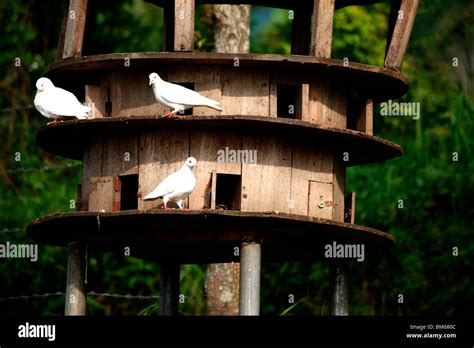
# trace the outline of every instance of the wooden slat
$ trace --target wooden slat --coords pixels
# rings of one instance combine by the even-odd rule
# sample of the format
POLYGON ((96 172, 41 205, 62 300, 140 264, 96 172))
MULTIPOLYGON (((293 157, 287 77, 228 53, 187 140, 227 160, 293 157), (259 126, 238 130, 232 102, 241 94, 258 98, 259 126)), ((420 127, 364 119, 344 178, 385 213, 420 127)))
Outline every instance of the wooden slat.
POLYGON ((308 210, 307 215, 314 217, 328 219, 333 219, 333 183, 324 183, 310 180, 308 183, 308 198, 307 202, 308 210))
POLYGON ((121 132, 105 137, 104 136, 102 154, 102 176, 117 176, 134 174, 138 174, 138 140, 136 134, 130 134, 127 132, 121 132))
POLYGON ((58 61, 62 59, 63 57, 65 41, 66 32, 66 28, 69 12, 69 7, 67 4, 64 9, 64 12, 62 20, 58 43, 55 60, 58 61))
POLYGON ((343 222, 344 220, 344 211, 345 189, 346 168, 341 158, 335 157, 334 162, 333 190, 333 200, 334 204, 333 213, 333 220, 343 222))
POLYGON ((341 128, 347 128, 347 122, 348 88, 341 83, 330 81, 326 78, 322 77, 316 82, 310 85, 309 90, 309 112, 303 115, 303 120, 314 123, 341 128))
MULTIPOLYGON (((109 74, 106 83, 110 89, 110 98, 112 111, 111 117, 132 116, 137 116, 154 115, 159 116, 170 111, 170 109, 156 101, 152 88, 149 84, 149 80, 148 76, 151 71, 128 71, 126 72, 120 71, 109 74)), ((157 71, 163 79, 167 79, 167 72, 157 71)))
POLYGON ((372 99, 369 98, 365 100, 364 106, 360 115, 357 121, 355 130, 363 132, 370 135, 373 135, 373 103, 372 99))
POLYGON ((344 222, 348 223, 353 224, 355 223, 356 203, 356 192, 351 192, 346 196, 345 201, 345 211, 344 222))
POLYGON ((257 164, 242 163, 242 211, 272 211, 289 212, 289 208, 291 175, 291 146, 287 143, 282 143, 281 138, 263 135, 258 137, 252 136, 244 136, 243 141, 243 149, 257 149, 257 164))
POLYGON ((218 150, 225 150, 226 146, 230 149, 238 150, 242 149, 242 139, 241 135, 227 131, 217 133, 211 130, 199 130, 195 131, 191 130, 190 134, 190 154, 195 157, 198 161, 195 171, 195 175, 197 179, 196 186, 192 194, 189 198, 189 209, 201 209, 210 207, 209 195, 210 185, 214 185, 214 181, 212 181, 212 172, 216 171, 217 174, 232 174, 241 175, 241 163, 221 163, 217 161, 218 157, 218 150))
POLYGON ((62 57, 63 59, 75 57, 80 57, 82 54, 82 50, 85 27, 87 8, 88 0, 70 0, 68 17, 66 27, 64 43, 64 49, 62 57))
POLYGON ((311 36, 311 54, 318 57, 330 58, 332 45, 333 21, 335 0, 314 0, 313 17, 313 26, 311 36))
POLYGON ((293 145, 292 157, 291 180, 291 189, 290 214, 308 215, 308 211, 309 181, 319 182, 323 183, 332 184, 333 176, 333 156, 331 151, 313 143, 308 141, 300 141, 293 145))
MULTIPOLYGON (((175 65, 177 66, 170 66, 168 73, 168 81, 172 83, 194 83, 194 90, 204 96, 220 102, 221 98, 220 69, 209 66, 196 66, 191 68, 188 66, 175 65)), ((193 115, 210 115, 221 114, 217 111, 207 107, 193 107, 193 115)))
POLYGON ((88 211, 99 211, 104 210, 108 212, 114 211, 114 176, 102 176, 100 177, 92 177, 89 179, 90 191, 89 196, 88 211))
MULTIPOLYGON (((140 134, 139 149, 139 192, 142 198, 149 193, 164 179, 170 174, 176 171, 182 166, 189 155, 189 130, 172 129, 170 130, 144 131, 140 134)), ((149 209, 161 205, 162 201, 158 200, 146 202, 140 199, 138 201, 138 209, 149 209)), ((197 165, 199 165, 199 159, 197 165)))
POLYGON ((101 163, 102 159, 102 138, 97 138, 93 140, 89 140, 90 143, 85 144, 83 159, 83 163, 82 182, 83 182, 81 195, 82 203, 81 210, 89 210, 90 179, 90 178, 95 177, 100 177, 102 174, 102 167, 101 163))
POLYGON ((390 12, 388 22, 387 38, 385 50, 385 57, 386 57, 390 44, 392 40, 394 30, 396 22, 397 22, 398 12, 400 9, 401 4, 401 0, 390 0, 390 12))
POLYGON ((211 175, 211 182, 210 201, 210 209, 216 209, 216 196, 217 178, 217 171, 214 170, 211 175))
POLYGON ((294 9, 294 17, 292 23, 291 53, 291 54, 304 55, 308 55, 310 51, 311 39, 311 28, 312 12, 312 8, 310 3, 306 3, 305 6, 299 6, 294 9))
POLYGON ((165 45, 166 51, 193 51, 194 47, 194 34, 195 0, 174 0, 165 7, 165 45))
POLYGON ((90 85, 85 85, 85 99, 86 105, 90 106, 93 109, 89 115, 90 119, 102 118, 107 117, 106 107, 106 103, 108 100, 108 88, 90 85))
POLYGON ((384 67, 400 71, 408 45, 417 11, 419 0, 402 0, 399 11, 397 14, 397 19, 394 27, 386 57, 384 67), (399 18, 398 13, 402 14, 404 18, 399 18))
POLYGON ((222 89, 221 106, 223 110, 219 115, 237 115, 235 114, 262 116, 269 116, 270 109, 269 90, 269 74, 255 71, 250 74, 243 74, 239 67, 233 68, 221 68, 221 83, 222 89))

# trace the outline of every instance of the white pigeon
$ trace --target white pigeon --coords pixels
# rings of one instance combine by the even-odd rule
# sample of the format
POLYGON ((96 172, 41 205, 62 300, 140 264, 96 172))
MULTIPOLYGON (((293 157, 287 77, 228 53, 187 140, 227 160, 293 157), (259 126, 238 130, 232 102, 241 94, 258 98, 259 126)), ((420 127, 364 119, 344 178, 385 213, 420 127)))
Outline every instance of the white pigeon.
POLYGON ((170 201, 176 202, 180 209, 184 209, 184 201, 193 191, 196 183, 196 179, 194 175, 193 170, 196 165, 196 159, 193 157, 189 157, 181 168, 177 171, 169 175, 150 193, 143 198, 144 201, 154 200, 162 197, 164 204, 164 209, 168 209, 167 204, 170 201))
POLYGON ((59 118, 66 117, 76 117, 79 119, 87 119, 91 108, 80 103, 76 97, 72 93, 61 88, 55 87, 50 79, 43 77, 38 79, 36 83, 37 92, 34 100, 34 104, 37 110, 45 117, 55 119, 51 122, 48 122, 48 124, 58 121, 59 118))
POLYGON ((170 83, 165 81, 156 73, 151 73, 149 76, 149 85, 152 86, 155 98, 158 102, 173 109, 170 113, 164 114, 163 116, 168 117, 177 113, 193 107, 204 106, 220 111, 222 111, 217 101, 203 96, 197 92, 176 84, 170 83))

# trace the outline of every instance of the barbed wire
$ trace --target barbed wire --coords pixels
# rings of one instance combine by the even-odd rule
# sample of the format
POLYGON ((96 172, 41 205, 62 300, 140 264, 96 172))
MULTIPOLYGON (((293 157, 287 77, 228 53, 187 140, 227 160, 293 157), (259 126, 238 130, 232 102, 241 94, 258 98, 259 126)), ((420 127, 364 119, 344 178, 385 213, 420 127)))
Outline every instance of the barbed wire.
POLYGON ((4 229, 0 230, 0 234, 13 233, 23 232, 27 229, 26 228, 14 227, 12 228, 2 228, 4 229))
MULTIPOLYGON (((93 291, 89 291, 85 293, 90 296, 99 297, 118 298, 132 300, 137 300, 135 299, 143 300, 147 300, 151 299, 156 300, 161 297, 158 295, 137 295, 129 294, 107 293, 109 292, 101 293, 93 291)), ((23 295, 6 297, 0 298, 0 302, 23 300, 39 299, 58 296, 66 296, 65 292, 58 291, 58 292, 39 294, 23 295)), ((186 299, 197 299, 201 297, 195 296, 185 296, 186 299)))
POLYGON ((0 109, 0 112, 6 112, 14 110, 28 109, 32 109, 36 107, 33 105, 24 105, 26 106, 21 106, 6 108, 0 109))
MULTIPOLYGON (((138 299, 159 299, 159 295, 136 295, 128 294, 106 293, 99 293, 94 291, 90 291, 85 294, 92 296, 99 297, 120 298, 133 300, 138 299)), ((9 301, 38 299, 59 296, 66 296, 65 292, 58 291, 53 293, 36 294, 15 296, 0 298, 0 302, 9 301)))
POLYGON ((82 166, 82 163, 67 163, 69 164, 59 165, 54 165, 46 166, 38 168, 22 168, 8 169, 0 172, 1 173, 14 174, 18 173, 31 172, 39 172, 58 169, 63 169, 77 167, 82 166))

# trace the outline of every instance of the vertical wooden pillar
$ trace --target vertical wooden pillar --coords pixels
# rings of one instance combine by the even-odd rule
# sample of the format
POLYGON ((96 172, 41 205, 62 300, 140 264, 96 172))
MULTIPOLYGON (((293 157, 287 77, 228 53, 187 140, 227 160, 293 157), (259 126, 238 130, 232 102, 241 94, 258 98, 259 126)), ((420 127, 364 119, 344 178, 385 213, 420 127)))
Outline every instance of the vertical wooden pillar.
POLYGON ((294 17, 292 21, 292 29, 291 50, 291 54, 308 55, 310 51, 311 39, 311 31, 312 9, 307 2, 302 3, 298 3, 298 6, 294 8, 294 17))
POLYGON ((242 243, 240 257, 241 257, 240 266, 240 316, 259 315, 260 311, 260 283, 261 261, 261 249, 260 244, 254 242, 248 243, 242 243))
POLYGON ((159 298, 160 305, 159 309, 160 311, 160 315, 165 316, 178 315, 179 284, 180 266, 181 265, 172 263, 162 263, 160 270, 160 300, 159 298))
POLYGON ((165 22, 165 51, 193 51, 194 45, 194 34, 195 0, 171 0, 170 3, 165 6, 164 16, 165 22))
POLYGON ((330 285, 331 293, 330 310, 330 314, 336 316, 343 316, 348 315, 348 290, 347 261, 335 261, 330 264, 330 285))
POLYGON ((396 0, 392 0, 392 7, 390 16, 387 46, 388 46, 384 66, 388 68, 400 71, 406 51, 414 22, 419 2, 419 0, 396 0))
POLYGON ((69 253, 67 269, 66 301, 65 310, 65 316, 86 315, 86 303, 85 280, 85 251, 86 247, 84 242, 74 242, 69 244, 69 253))
MULTIPOLYGON (((87 7, 88 0, 70 0, 67 16, 65 32, 64 36, 62 57, 63 59, 82 56, 83 41, 85 28, 87 7)), ((60 35, 60 42, 59 46, 61 46, 61 34, 60 35)))
POLYGON ((311 54, 317 56, 317 57, 330 58, 332 45, 333 20, 335 0, 314 0, 313 17, 313 24, 311 36, 311 54))

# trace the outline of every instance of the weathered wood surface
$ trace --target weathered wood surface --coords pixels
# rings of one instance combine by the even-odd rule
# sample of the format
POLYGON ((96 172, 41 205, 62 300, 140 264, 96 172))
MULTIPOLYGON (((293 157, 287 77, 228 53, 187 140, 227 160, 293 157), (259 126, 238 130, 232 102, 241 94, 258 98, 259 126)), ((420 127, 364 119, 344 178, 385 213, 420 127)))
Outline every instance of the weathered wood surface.
POLYGON ((165 38, 165 51, 193 51, 194 47, 194 34, 195 4, 194 0, 174 0, 168 2, 165 7, 164 16, 165 38))
POLYGON ((257 150, 257 164, 242 163, 242 199, 241 203, 243 211, 277 211, 287 213, 289 212, 288 198, 290 198, 291 178, 291 145, 282 139, 277 137, 260 134, 261 135, 243 136, 243 149, 257 150))
MULTIPOLYGON (((311 5, 314 0, 277 0, 279 1, 271 0, 195 0, 196 5, 209 4, 230 4, 234 5, 245 4, 249 4, 261 6, 282 8, 285 9, 292 9, 301 3, 306 3, 311 5)), ((335 7, 337 9, 352 5, 368 5, 372 4, 387 1, 385 0, 336 0, 335 7)), ((168 0, 147 0, 147 2, 155 4, 161 7, 166 7, 173 3, 168 0)))
POLYGON ((311 37, 311 48, 310 53, 316 57, 331 58, 333 23, 335 0, 314 0, 313 15, 313 23, 311 37))
MULTIPOLYGON (((386 56, 384 66, 388 68, 400 71, 408 45, 416 15, 419 2, 419 0, 402 0, 398 11, 394 7, 391 12, 392 19, 396 14, 397 18, 393 28, 393 32, 389 32, 389 45, 386 56)), ((394 3, 399 4, 396 0, 394 3)))
POLYGON ((94 119, 108 117, 106 108, 106 104, 109 100, 108 93, 108 88, 97 86, 89 85, 85 85, 85 104, 93 108, 88 118, 94 119))
POLYGON ((182 210, 165 211, 158 209, 146 211, 128 211, 100 213, 100 230, 96 212, 82 212, 60 213, 34 220, 27 228, 28 235, 37 242, 64 246, 70 241, 87 240, 96 244, 105 250, 115 250, 123 256, 123 246, 130 246, 137 257, 158 261, 164 260, 182 263, 205 263, 238 261, 233 252, 233 248, 239 245, 242 240, 264 241, 263 260, 313 260, 324 259, 324 246, 327 242, 336 241, 340 243, 365 243, 367 254, 393 246, 395 237, 371 228, 299 215, 229 211, 223 210, 182 210))
MULTIPOLYGON (((252 75, 256 70, 258 74, 271 74, 277 71, 281 74, 306 77, 327 75, 326 79, 334 81, 340 81, 345 85, 347 81, 353 81, 353 85, 376 102, 380 102, 389 99, 395 99, 403 95, 407 89, 407 79, 398 72, 391 69, 350 62, 348 66, 344 66, 344 61, 311 56, 264 54, 235 54, 199 52, 169 52, 155 53, 150 52, 146 53, 132 53, 124 54, 118 53, 89 56, 58 61, 50 65, 47 69, 47 76, 54 80, 61 81, 67 73, 69 77, 75 77, 77 81, 96 78, 98 72, 126 70, 135 75, 144 74, 139 83, 141 88, 149 88, 152 97, 151 89, 148 85, 148 74, 159 67, 164 70, 169 66, 172 71, 177 65, 185 67, 189 71, 201 66, 211 67, 215 71, 220 68, 234 70, 243 75, 252 75), (124 62, 126 58, 130 59, 130 67, 124 67, 124 62), (234 67, 237 59, 240 67, 234 67), (384 85, 383 89, 378 87, 384 85)), ((308 83, 312 81, 304 81, 308 83)))
MULTIPOLYGON (((339 150, 350 151, 350 160, 346 165, 351 166, 385 160, 402 155, 401 147, 388 141, 359 132, 314 124, 298 120, 269 117, 239 116, 191 116, 178 119, 158 118, 153 116, 141 117, 126 117, 108 118, 93 120, 85 120, 60 122, 41 128, 37 135, 37 142, 39 146, 51 153, 65 157, 76 159, 82 159, 83 151, 88 152, 88 139, 100 138, 106 131, 110 136, 124 130, 130 135, 137 131, 166 129, 170 131, 177 128, 181 130, 192 129, 210 130, 214 132, 229 131, 236 134, 245 135, 252 131, 259 138, 260 134, 275 135, 286 134, 292 142, 298 139, 309 139, 318 144, 333 143, 339 150), (82 135, 88 134, 87 138, 82 135)), ((95 149, 96 153, 102 150, 95 149)))
POLYGON ((67 267, 66 293, 65 314, 67 316, 81 316, 86 315, 86 308, 87 304, 85 284, 86 250, 86 244, 83 242, 73 242, 68 245, 69 253, 67 267))
POLYGON ((63 59, 75 57, 80 57, 82 54, 82 50, 85 27, 87 10, 88 0, 70 0, 69 5, 68 18, 66 23, 63 52, 62 57, 63 59))
MULTIPOLYGON (((189 134, 188 130, 172 129, 168 130, 144 131, 140 133, 139 146, 139 162, 140 164, 138 172, 139 176, 139 196, 143 197, 149 193, 170 174, 178 170, 184 163, 189 154, 189 134)), ((138 199, 138 209, 148 209, 162 205, 162 200, 146 201, 138 199)))
POLYGON ((347 122, 348 88, 341 83, 335 82, 321 76, 317 83, 309 85, 309 98, 308 113, 303 115, 303 120, 306 121, 329 126, 333 126, 339 128, 347 128, 347 122))

